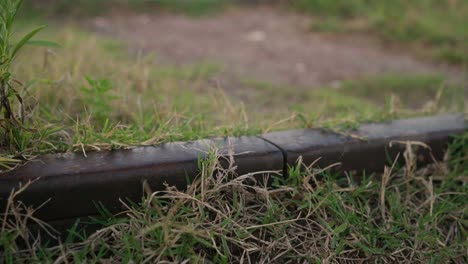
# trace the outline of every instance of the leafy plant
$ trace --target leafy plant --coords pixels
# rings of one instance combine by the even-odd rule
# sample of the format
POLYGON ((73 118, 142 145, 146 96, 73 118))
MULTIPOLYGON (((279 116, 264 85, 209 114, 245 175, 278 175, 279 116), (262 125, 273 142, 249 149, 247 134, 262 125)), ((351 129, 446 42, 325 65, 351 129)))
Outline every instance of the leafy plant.
POLYGON ((84 94, 86 105, 91 109, 92 115, 97 121, 101 122, 105 122, 112 109, 110 101, 117 99, 118 97, 109 93, 113 87, 112 83, 106 79, 94 79, 89 76, 85 77, 89 87, 82 86, 80 89, 84 94))
POLYGON ((13 24, 23 1, 21 0, 2 0, 0 3, 0 111, 3 115, 3 119, 0 119, 0 126, 4 129, 5 135, 2 144, 7 145, 11 144, 10 135, 17 134, 18 131, 27 130, 23 125, 24 121, 24 116, 23 101, 21 95, 12 87, 12 81, 18 84, 22 84, 12 77, 10 70, 12 64, 21 50, 44 26, 39 27, 26 34, 16 43, 12 43, 13 29, 13 24), (20 111, 16 116, 12 109, 14 98, 20 103, 20 111))

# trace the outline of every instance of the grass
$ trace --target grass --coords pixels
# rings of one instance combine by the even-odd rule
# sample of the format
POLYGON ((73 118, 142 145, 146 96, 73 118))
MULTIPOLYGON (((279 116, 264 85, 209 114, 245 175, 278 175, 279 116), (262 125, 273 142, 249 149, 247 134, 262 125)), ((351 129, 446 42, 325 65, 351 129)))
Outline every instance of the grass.
POLYGON ((273 111, 268 108, 274 105, 276 110, 293 114, 294 118, 276 129, 288 127, 303 127, 324 126, 333 127, 342 124, 375 121, 380 121, 392 118, 406 117, 444 112, 466 112, 466 96, 462 86, 450 84, 442 76, 424 75, 380 75, 359 80, 346 80, 334 87, 326 86, 307 89, 279 86, 264 81, 248 80, 244 81, 248 95, 241 95, 247 105, 256 106, 259 110, 267 108, 268 112, 262 114, 268 116, 273 111))
POLYGON ((462 108, 465 100, 468 94, 462 85, 458 85, 450 84, 443 76, 431 75, 379 75, 381 76, 372 77, 357 81, 345 81, 342 85, 341 91, 346 94, 369 98, 376 102, 383 103, 385 98, 393 95, 397 96, 401 100, 401 104, 406 107, 422 107, 433 99, 437 97, 439 105, 445 106, 454 105, 458 105, 462 108))
POLYGON ((24 131, 31 130, 23 126, 24 120, 24 107, 22 98, 18 91, 13 86, 13 82, 20 83, 11 72, 11 66, 15 61, 19 53, 26 44, 31 43, 31 39, 44 27, 39 27, 32 30, 25 34, 14 43, 12 37, 14 33, 13 24, 16 19, 19 10, 22 4, 22 0, 5 0, 0 5, 0 90, 0 113, 3 115, 0 121, 0 133, 2 136, 0 143, 0 147, 7 147, 12 146, 16 134, 22 134, 24 131), (12 109, 13 102, 16 101, 19 109, 17 112, 12 109))
POLYGON ((206 79, 218 70, 216 65, 206 63, 179 68, 167 67, 154 67, 153 58, 149 57, 130 58, 116 42, 81 32, 71 28, 60 31, 57 40, 64 48, 53 50, 35 49, 26 55, 31 59, 25 64, 17 63, 16 68, 20 79, 32 80, 29 84, 28 93, 33 95, 30 104, 35 107, 36 120, 38 126, 54 128, 59 130, 46 135, 49 139, 47 145, 37 146, 38 150, 49 150, 52 145, 59 150, 73 150, 75 146, 83 144, 87 146, 93 145, 93 140, 106 144, 113 142, 116 147, 143 142, 154 138, 153 143, 161 141, 191 139, 230 132, 235 124, 233 112, 229 123, 210 118, 217 105, 224 104, 214 97, 217 92, 211 89, 215 94, 209 95, 200 93, 206 87, 206 79), (109 52, 108 46, 114 47, 118 52, 109 52), (41 79, 34 78, 42 75, 41 79), (92 61, 100 63, 88 63, 92 61))
POLYGON ((430 0, 407 1, 401 0, 395 1, 391 0, 375 1, 351 0, 336 1, 316 0, 295 0, 292 5, 298 10, 314 14, 319 16, 312 25, 312 30, 323 31, 370 31, 375 32, 386 40, 410 43, 417 47, 413 50, 423 50, 434 58, 454 64, 467 65, 468 61, 468 51, 467 47, 468 35, 465 26, 468 22, 467 18, 468 8, 466 1, 430 0))
MULTIPOLYGON (((26 111, 25 126, 37 128, 38 133, 26 132, 12 135, 12 147, 2 150, 3 166, 12 166, 10 159, 21 160, 40 153, 71 151, 89 151, 124 148, 131 145, 152 144, 170 141, 191 140, 215 136, 260 134, 267 131, 293 128, 321 126, 335 127, 362 122, 443 112, 467 112, 464 98, 456 93, 462 89, 456 86, 445 84, 443 77, 421 76, 383 76, 357 81, 345 81, 337 87, 316 87, 312 89, 277 86, 264 81, 246 80, 235 93, 220 87, 213 80, 222 69, 217 65, 207 62, 180 67, 164 66, 157 63, 157 57, 151 55, 128 55, 126 47, 114 40, 81 31, 72 25, 59 28, 50 28, 38 37, 62 44, 60 48, 28 47, 28 51, 22 54, 12 69, 13 74, 25 83, 15 86, 23 98, 26 111), (412 87, 410 93, 405 87, 412 87)), ((19 28, 28 29, 30 22, 22 22, 19 28)))
MULTIPOLYGON (((0 236, 0 258, 6 263, 31 262, 137 262, 189 262, 199 263, 210 261, 217 263, 239 262, 272 263, 320 263, 365 262, 458 263, 466 262, 466 188, 468 133, 453 143, 449 162, 417 169, 415 155, 405 155, 407 163, 390 165, 381 176, 357 179, 350 176, 342 177, 325 170, 312 169, 299 161, 297 166, 289 169, 289 177, 285 179, 278 177, 275 171, 268 174, 276 179, 273 186, 267 187, 253 174, 237 176, 234 171, 223 169, 215 155, 200 163, 202 173, 185 192, 172 188, 154 193, 147 188, 147 193, 140 204, 126 203, 127 211, 118 217, 103 213, 103 219, 90 221, 104 226, 98 231, 90 235, 78 227, 71 230, 67 239, 57 246, 48 246, 41 238, 29 233, 24 220, 31 217, 19 203, 11 203, 10 221, 0 220, 3 227, 0 236), (32 242, 21 246, 19 242, 24 240, 32 242), (215 178, 209 172, 215 172, 215 178)), ((54 232, 45 226, 43 232, 54 232)), ((412 147, 408 146, 407 153, 411 153, 412 147)))
MULTIPOLYGON (((90 221, 104 226, 97 232, 89 233, 76 226, 58 246, 51 245, 44 233, 56 233, 34 216, 34 208, 25 208, 12 194, 10 207, 0 218, 0 261, 7 263, 36 262, 201 262, 210 260, 219 263, 248 261, 274 263, 368 261, 407 262, 466 262, 466 186, 468 133, 455 140, 446 162, 417 169, 412 155, 406 155, 407 163, 387 168, 384 174, 365 177, 359 180, 309 168, 299 161, 297 167, 290 168, 288 179, 277 178, 278 172, 270 172, 270 177, 277 177, 274 186, 267 187, 261 182, 255 182, 253 175, 239 175, 221 168, 215 155, 201 162, 202 173, 185 192, 171 188, 155 193, 148 189, 141 203, 128 203, 125 214, 113 216, 103 211, 103 217, 90 221), (36 237, 26 224, 28 220, 41 225, 41 237, 36 237), (214 178, 208 171, 218 174, 214 178)), ((91 151, 124 148, 129 146, 230 135, 245 135, 290 128, 325 126, 337 129, 353 127, 360 122, 455 111, 468 112, 461 88, 446 82, 443 76, 383 76, 345 81, 332 87, 314 87, 306 88, 278 86, 262 80, 245 80, 236 92, 225 90, 213 81, 222 69, 210 62, 178 67, 160 65, 156 56, 135 54, 129 56, 125 46, 114 40, 82 31, 70 24, 45 30, 39 37, 61 43, 61 48, 28 47, 29 52, 22 54, 11 71, 24 84, 14 86, 23 95, 26 112, 25 125, 37 128, 37 133, 27 132, 15 135, 12 146, 1 150, 0 165, 13 167, 20 161, 42 153, 70 151, 91 151)), ((19 31, 26 31, 31 22, 23 20, 19 31)))

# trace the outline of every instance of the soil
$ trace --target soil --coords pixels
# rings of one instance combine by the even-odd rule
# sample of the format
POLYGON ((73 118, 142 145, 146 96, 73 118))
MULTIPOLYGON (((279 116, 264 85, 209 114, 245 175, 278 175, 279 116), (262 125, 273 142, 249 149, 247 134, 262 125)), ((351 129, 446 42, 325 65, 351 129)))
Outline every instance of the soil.
POLYGON ((397 74, 442 74, 458 82, 465 82, 462 70, 443 64, 438 64, 418 58, 403 48, 388 44, 371 35, 351 33, 315 33, 310 30, 311 21, 309 17, 273 8, 234 8, 213 16, 193 18, 182 15, 154 13, 147 12, 146 14, 126 12, 119 12, 91 19, 87 24, 95 31, 111 35, 127 42, 133 47, 155 54, 159 62, 178 65, 207 61, 222 65, 224 79, 239 83, 239 80, 261 80, 276 84, 301 87, 308 87, 339 84, 341 80, 357 79, 378 74, 392 73, 397 74))

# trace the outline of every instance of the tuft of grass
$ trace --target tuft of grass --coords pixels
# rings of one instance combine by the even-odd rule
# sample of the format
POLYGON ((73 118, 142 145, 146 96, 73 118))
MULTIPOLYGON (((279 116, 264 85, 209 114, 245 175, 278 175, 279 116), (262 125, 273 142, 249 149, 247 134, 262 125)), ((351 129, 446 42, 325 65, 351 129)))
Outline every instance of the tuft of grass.
MULTIPOLYGON (((113 216, 103 213, 104 220, 90 221, 104 226, 92 234, 78 228, 72 228, 67 239, 56 246, 50 246, 33 233, 27 233, 22 215, 16 211, 19 205, 12 196, 10 210, 4 213, 15 218, 7 222, 1 216, 0 223, 4 228, 0 234, 0 260, 8 262, 34 261, 39 262, 197 262, 212 261, 216 263, 238 262, 283 263, 322 262, 337 263, 347 260, 381 262, 409 262, 414 263, 443 262, 464 263, 466 256, 466 237, 464 225, 467 204, 466 199, 467 190, 465 173, 468 167, 452 162, 442 163, 423 168, 416 168, 416 157, 410 154, 414 148, 408 144, 405 166, 400 167, 395 164, 385 168, 384 174, 356 178, 336 175, 327 170, 313 169, 299 160, 296 167, 291 167, 287 178, 278 177, 276 172, 262 172, 238 176, 235 171, 221 166, 216 152, 210 157, 200 162, 200 174, 184 192, 169 186, 165 191, 153 192, 146 186, 146 194, 140 203, 124 203, 128 210, 119 216, 113 216), (265 185, 265 177, 275 178, 272 186, 265 185), (22 239, 36 242, 20 246, 22 239)), ((451 148, 451 153, 466 153, 467 145, 457 141, 451 148)))
POLYGON ((378 76, 366 78, 362 80, 348 81, 343 82, 340 90, 344 93, 362 97, 366 97, 379 103, 384 103, 386 98, 390 96, 397 96, 403 105, 408 108, 414 107, 418 108, 428 104, 432 100, 437 98, 437 102, 441 108, 444 107, 448 108, 452 107, 459 111, 463 111, 462 106, 468 96, 462 84, 450 84, 443 76, 429 75, 380 75, 378 76))
MULTIPOLYGON (((5 0, 0 3, 0 113, 2 117, 0 120, 0 151, 14 153, 15 156, 2 157, 0 163, 2 167, 10 168, 11 163, 17 162, 20 156, 17 152, 21 152, 25 144, 24 138, 27 137, 26 133, 35 133, 37 130, 29 128, 25 125, 28 118, 23 99, 23 91, 25 87, 22 82, 16 79, 16 75, 12 72, 12 66, 16 61, 19 54, 24 48, 26 44, 33 44, 32 38, 45 27, 43 26, 37 27, 29 31, 16 40, 15 32, 13 26, 17 19, 17 15, 23 2, 22 0, 5 0)), ((52 43, 45 41, 35 41, 34 44, 41 45, 51 45, 52 43)))
POLYGON ((274 129, 287 129, 293 127, 311 127, 324 126, 332 128, 347 127, 351 124, 356 124, 364 122, 376 122, 391 119, 444 112, 467 112, 466 100, 468 96, 461 86, 449 84, 443 76, 421 75, 379 75, 372 77, 364 78, 360 80, 346 80, 332 86, 312 87, 288 87, 281 85, 275 85, 265 81, 249 80, 243 82, 244 89, 237 90, 246 106, 257 108, 264 118, 278 119, 280 124, 273 126, 274 129))

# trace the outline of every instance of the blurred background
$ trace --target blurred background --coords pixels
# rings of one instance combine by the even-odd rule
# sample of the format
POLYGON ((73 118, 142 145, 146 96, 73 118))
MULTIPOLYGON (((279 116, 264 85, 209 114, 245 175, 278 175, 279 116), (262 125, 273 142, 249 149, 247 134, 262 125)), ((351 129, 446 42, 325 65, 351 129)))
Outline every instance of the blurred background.
POLYGON ((29 106, 36 107, 35 113, 48 123, 64 122, 74 124, 80 119, 83 127, 69 132, 72 145, 94 137, 94 141, 116 140, 122 144, 151 143, 169 140, 190 139, 214 135, 251 134, 298 127, 325 126, 349 127, 358 122, 445 112, 467 112, 468 16, 468 2, 457 0, 379 0, 283 0, 234 1, 222 0, 25 0, 17 30, 21 32, 41 23, 49 26, 38 38, 54 41, 58 46, 29 48, 15 66, 15 73, 19 79, 29 83, 29 106), (100 133, 109 124, 119 132, 100 133))

